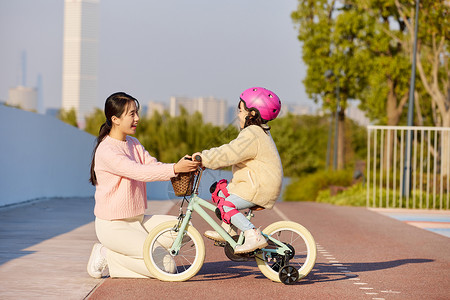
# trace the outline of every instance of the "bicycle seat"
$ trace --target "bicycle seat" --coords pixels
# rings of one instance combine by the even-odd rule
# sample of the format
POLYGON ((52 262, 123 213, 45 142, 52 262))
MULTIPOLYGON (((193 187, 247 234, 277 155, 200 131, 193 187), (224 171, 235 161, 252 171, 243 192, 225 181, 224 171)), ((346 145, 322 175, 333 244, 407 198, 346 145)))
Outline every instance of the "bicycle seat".
POLYGON ((260 211, 265 209, 264 207, 257 205, 254 206, 249 208, 253 211, 260 211))

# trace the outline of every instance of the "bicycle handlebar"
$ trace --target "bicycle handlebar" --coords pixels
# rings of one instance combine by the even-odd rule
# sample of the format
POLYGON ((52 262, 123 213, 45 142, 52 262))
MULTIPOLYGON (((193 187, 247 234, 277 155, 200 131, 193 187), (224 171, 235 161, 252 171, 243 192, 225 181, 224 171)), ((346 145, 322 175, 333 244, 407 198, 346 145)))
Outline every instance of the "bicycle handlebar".
POLYGON ((195 158, 196 161, 201 162, 202 160, 201 156, 200 155, 196 155, 194 159, 193 158, 184 157, 185 160, 192 160, 192 162, 195 158))

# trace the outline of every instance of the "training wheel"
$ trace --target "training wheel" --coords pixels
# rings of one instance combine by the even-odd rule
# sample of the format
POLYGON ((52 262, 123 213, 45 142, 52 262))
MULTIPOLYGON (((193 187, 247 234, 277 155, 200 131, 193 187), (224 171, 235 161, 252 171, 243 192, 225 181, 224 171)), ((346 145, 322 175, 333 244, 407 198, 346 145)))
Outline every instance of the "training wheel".
POLYGON ((282 267, 279 272, 279 278, 282 283, 285 284, 290 285, 288 284, 293 284, 299 280, 299 273, 297 269, 295 267, 287 265, 282 267))

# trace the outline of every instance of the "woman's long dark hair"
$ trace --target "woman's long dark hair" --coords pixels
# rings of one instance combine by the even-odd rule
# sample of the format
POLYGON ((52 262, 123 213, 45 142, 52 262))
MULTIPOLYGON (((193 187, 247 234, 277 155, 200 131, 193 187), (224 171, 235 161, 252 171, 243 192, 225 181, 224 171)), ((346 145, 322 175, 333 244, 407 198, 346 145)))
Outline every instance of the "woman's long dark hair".
POLYGON ((258 109, 254 108, 248 108, 246 105, 245 101, 241 100, 238 104, 238 108, 240 108, 241 101, 244 105, 245 110, 249 112, 245 119, 244 128, 245 128, 251 125, 256 125, 261 127, 266 133, 270 130, 270 126, 267 125, 267 121, 262 118, 258 109), (253 116, 252 112, 254 112, 253 116))
POLYGON ((114 116, 120 118, 127 108, 129 104, 134 101, 136 104, 137 110, 139 110, 139 104, 138 100, 131 96, 123 92, 118 92, 109 96, 106 100, 104 110, 106 121, 101 125, 98 136, 96 140, 96 145, 93 151, 90 172, 90 178, 89 180, 92 185, 97 185, 97 180, 96 175, 94 170, 95 164, 95 153, 99 145, 108 134, 109 134, 112 127, 112 122, 111 118, 114 116))

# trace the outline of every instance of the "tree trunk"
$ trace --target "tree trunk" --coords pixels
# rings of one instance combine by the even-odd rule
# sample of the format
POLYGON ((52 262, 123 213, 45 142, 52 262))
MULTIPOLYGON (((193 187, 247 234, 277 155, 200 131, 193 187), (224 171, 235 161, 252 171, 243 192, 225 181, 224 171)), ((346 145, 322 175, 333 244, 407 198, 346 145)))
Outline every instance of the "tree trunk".
POLYGON ((344 109, 340 109, 338 116, 338 154, 337 165, 337 169, 340 170, 344 169, 345 165, 345 111, 344 109))
MULTIPOLYGON (((388 79, 387 83, 389 87, 389 92, 387 96, 386 115, 387 113, 387 126, 397 126, 399 122, 402 111, 407 99, 407 95, 404 95, 402 99, 399 102, 397 96, 395 93, 395 86, 394 82, 390 79, 388 79)), ((384 165, 384 169, 387 170, 387 168, 392 169, 393 163, 394 144, 394 139, 397 138, 394 131, 390 131, 390 134, 386 133, 384 147, 385 158, 383 163, 384 165)))

